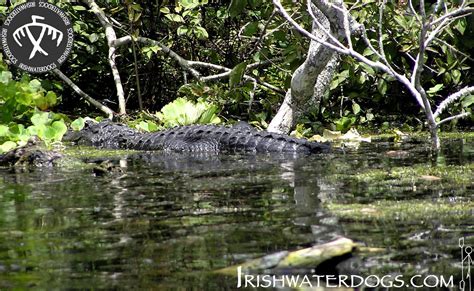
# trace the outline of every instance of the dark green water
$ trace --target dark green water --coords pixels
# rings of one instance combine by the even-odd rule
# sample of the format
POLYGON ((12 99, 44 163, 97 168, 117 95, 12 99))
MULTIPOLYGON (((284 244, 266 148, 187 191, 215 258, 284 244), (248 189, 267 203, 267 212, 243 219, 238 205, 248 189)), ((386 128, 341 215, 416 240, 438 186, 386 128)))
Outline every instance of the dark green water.
POLYGON ((462 166, 471 166, 474 161, 473 140, 455 139, 444 141, 445 149, 439 157, 431 157, 427 144, 414 141, 399 145, 389 142, 362 143, 359 149, 335 154, 305 157, 228 155, 191 157, 183 155, 135 154, 111 159, 113 163, 124 166, 123 173, 95 176, 91 170, 51 169, 24 171, 0 170, 0 289, 33 287, 42 289, 63 288, 143 288, 162 289, 191 288, 208 290, 235 289, 236 279, 214 274, 212 271, 281 250, 293 250, 345 236, 370 247, 381 248, 382 252, 356 254, 338 265, 340 272, 365 274, 380 273, 422 273, 461 276, 458 238, 466 236, 466 243, 474 245, 473 179, 458 173, 452 176, 419 179, 418 174, 412 174, 413 178, 390 176, 394 169, 438 166, 463 170, 462 166), (376 219, 360 217, 356 219, 333 212, 339 206, 404 202, 459 207, 452 211, 436 213, 436 206, 423 220, 410 211, 376 219), (363 180, 358 175, 375 171, 391 174, 379 180, 363 180))

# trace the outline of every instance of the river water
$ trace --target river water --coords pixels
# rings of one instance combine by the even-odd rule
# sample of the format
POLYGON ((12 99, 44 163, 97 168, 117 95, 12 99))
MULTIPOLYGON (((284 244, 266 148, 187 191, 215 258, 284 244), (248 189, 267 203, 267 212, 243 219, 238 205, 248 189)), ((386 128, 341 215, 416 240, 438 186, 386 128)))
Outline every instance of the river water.
MULTIPOLYGON (((125 153, 85 159, 89 164, 108 159, 119 171, 101 175, 87 167, 26 170, 0 169, 0 288, 52 288, 189 289, 216 290, 236 288, 236 278, 217 274, 213 271, 254 258, 284 250, 292 250, 326 242, 344 236, 377 251, 356 253, 332 266, 328 272, 367 274, 431 274, 454 276, 456 285, 461 275, 459 238, 464 237, 466 244, 474 245, 473 178, 463 176, 463 171, 472 170, 474 159, 474 140, 458 138, 443 141, 444 151, 438 156, 432 155, 426 142, 414 139, 400 144, 384 140, 360 144, 357 149, 347 149, 337 153, 299 157, 274 155, 194 155, 154 153, 125 153), (435 168, 426 174, 419 168, 435 168), (420 208, 421 204, 433 209, 420 208)), ((288 273, 313 271, 288 269, 288 273)))

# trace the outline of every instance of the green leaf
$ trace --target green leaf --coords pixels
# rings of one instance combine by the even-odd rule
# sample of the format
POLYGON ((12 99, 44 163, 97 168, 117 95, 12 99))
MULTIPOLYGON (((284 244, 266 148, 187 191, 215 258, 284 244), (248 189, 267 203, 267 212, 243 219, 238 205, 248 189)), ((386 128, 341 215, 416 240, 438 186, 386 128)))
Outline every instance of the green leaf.
POLYGON ((87 10, 84 6, 76 5, 72 6, 73 9, 77 11, 83 11, 87 10))
POLYGON ((29 82, 29 88, 30 86, 29 91, 32 92, 37 92, 42 90, 41 82, 39 80, 35 79, 34 79, 29 82))
POLYGON ((232 0, 229 6, 228 10, 229 14, 231 17, 235 17, 241 14, 246 6, 247 4, 247 0, 232 0))
POLYGON ((31 117, 31 121, 33 125, 37 126, 41 125, 45 125, 49 123, 50 122, 49 117, 49 113, 45 112, 37 112, 31 117))
POLYGON ((12 73, 8 71, 2 71, 0 75, 0 82, 6 84, 12 80, 12 73))
POLYGON ((357 115, 361 110, 361 109, 360 105, 354 102, 352 105, 352 109, 354 114, 357 115))
POLYGON ((374 75, 375 74, 375 70, 371 67, 368 65, 364 63, 361 63, 359 64, 363 67, 364 71, 371 75, 374 75))
MULTIPOLYGON (((174 101, 164 106, 160 112, 156 114, 167 128, 168 127, 183 125, 187 125, 197 123, 219 123, 220 119, 215 114, 217 110, 216 106, 204 101, 200 98, 196 104, 183 98, 179 98, 174 101)), ((147 125, 138 125, 146 128, 147 125)), ((153 129, 149 127, 148 129, 153 129)))
POLYGON ((9 127, 5 125, 0 125, 0 137, 4 137, 9 135, 10 131, 9 132, 9 127))
POLYGON ((455 27, 457 31, 458 30, 461 35, 464 35, 465 29, 466 31, 467 23, 466 18, 462 18, 458 20, 456 25, 453 27, 455 27))
POLYGON ((462 105, 465 109, 466 108, 472 105, 473 103, 474 105, 474 95, 471 95, 464 97, 462 101, 462 105))
POLYGON ((0 145, 0 153, 4 153, 9 151, 17 147, 17 143, 16 143, 12 141, 7 141, 0 145))
POLYGON ((246 36, 251 36, 255 34, 258 30, 258 22, 254 21, 256 22, 251 22, 246 25, 244 30, 243 31, 243 35, 246 36))
POLYGON ((428 91, 427 89, 427 94, 432 95, 436 94, 438 92, 443 89, 444 85, 442 84, 438 84, 433 87, 431 87, 428 91))
POLYGON ((197 0, 180 0, 179 3, 186 9, 191 9, 195 8, 200 5, 199 1, 197 0))
POLYGON ((56 105, 57 101, 57 94, 52 91, 48 91, 45 97, 46 103, 48 107, 52 107, 52 106, 56 105))
POLYGON ((194 32, 198 39, 207 39, 209 37, 208 32, 202 27, 198 26, 194 28, 194 32))
POLYGON ((174 22, 177 22, 184 23, 184 19, 182 18, 183 17, 177 14, 175 14, 169 13, 171 14, 166 14, 165 17, 174 22))
POLYGON ((377 88, 378 92, 382 95, 386 95, 385 94, 387 90, 387 83, 384 79, 380 78, 379 79, 377 84, 377 88))
POLYGON ((451 78, 452 76, 453 83, 457 85, 461 80, 461 72, 458 70, 453 70, 451 73, 451 78))
POLYGON ((229 84, 230 88, 233 88, 237 86, 241 81, 244 75, 245 71, 247 67, 247 62, 242 62, 234 67, 231 72, 229 78, 229 84))
POLYGON ((187 34, 189 30, 189 28, 185 26, 181 26, 179 27, 178 27, 177 31, 177 35, 179 36, 187 34))
POLYGON ((81 117, 79 117, 70 124, 71 128, 75 131, 79 131, 83 129, 85 125, 85 120, 81 117))
POLYGON ((56 141, 60 141, 65 133, 67 132, 67 127, 62 119, 61 121, 57 121, 53 122, 51 126, 49 127, 54 131, 54 135, 52 139, 56 141))
POLYGON ((88 38, 91 43, 94 43, 98 41, 99 39, 99 35, 95 33, 93 33, 89 35, 88 38))

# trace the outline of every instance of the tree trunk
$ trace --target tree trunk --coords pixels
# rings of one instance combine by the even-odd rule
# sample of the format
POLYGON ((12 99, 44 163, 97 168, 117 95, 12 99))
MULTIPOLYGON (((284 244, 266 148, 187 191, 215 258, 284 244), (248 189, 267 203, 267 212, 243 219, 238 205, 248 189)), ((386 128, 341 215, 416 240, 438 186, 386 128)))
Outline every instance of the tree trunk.
MULTIPOLYGON (((334 65, 328 66, 328 63, 335 58, 335 54, 333 50, 315 41, 311 41, 306 60, 293 74, 291 84, 291 89, 289 89, 278 112, 271 122, 267 130, 271 132, 284 133, 288 133, 295 125, 299 116, 307 111, 309 103, 318 102, 324 93, 329 84, 334 72, 334 65)), ((325 29, 329 29, 329 20, 312 4, 313 13, 325 29)), ((322 30, 319 29, 316 24, 313 24, 312 34, 324 41, 327 41, 327 37, 322 30)))

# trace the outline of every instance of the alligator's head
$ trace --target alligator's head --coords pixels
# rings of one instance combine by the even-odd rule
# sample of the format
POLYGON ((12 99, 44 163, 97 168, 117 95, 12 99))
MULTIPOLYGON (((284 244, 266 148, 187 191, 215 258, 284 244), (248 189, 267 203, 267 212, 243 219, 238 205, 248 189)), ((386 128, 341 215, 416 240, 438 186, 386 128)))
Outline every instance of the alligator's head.
POLYGON ((92 146, 93 144, 94 134, 95 136, 94 130, 90 130, 93 128, 97 125, 97 122, 91 120, 87 120, 83 129, 79 131, 72 130, 68 130, 64 136, 63 137, 63 141, 70 142, 81 145, 87 145, 92 146))

